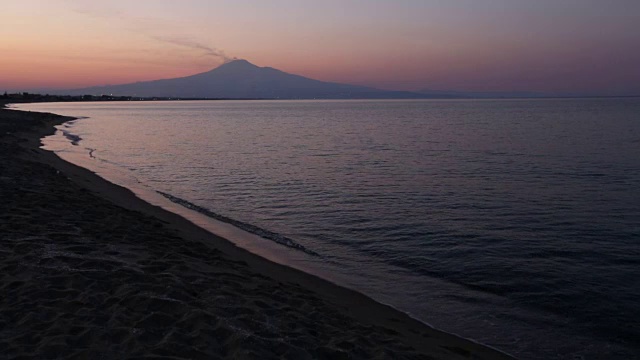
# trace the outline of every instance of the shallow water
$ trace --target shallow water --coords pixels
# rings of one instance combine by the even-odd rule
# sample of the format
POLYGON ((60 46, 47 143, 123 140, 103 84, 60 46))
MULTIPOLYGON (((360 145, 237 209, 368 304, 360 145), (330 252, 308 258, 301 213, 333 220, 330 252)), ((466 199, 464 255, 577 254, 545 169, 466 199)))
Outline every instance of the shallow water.
POLYGON ((18 108, 89 117, 64 124, 58 134, 47 139, 46 146, 82 166, 108 168, 120 175, 111 179, 126 186, 150 189, 176 204, 263 236, 250 245, 258 253, 263 244, 293 266, 318 274, 394 306, 438 328, 502 349, 523 359, 628 359, 640 354, 640 180, 640 99, 566 99, 562 100, 351 101, 219 101, 195 102, 28 104, 18 108))

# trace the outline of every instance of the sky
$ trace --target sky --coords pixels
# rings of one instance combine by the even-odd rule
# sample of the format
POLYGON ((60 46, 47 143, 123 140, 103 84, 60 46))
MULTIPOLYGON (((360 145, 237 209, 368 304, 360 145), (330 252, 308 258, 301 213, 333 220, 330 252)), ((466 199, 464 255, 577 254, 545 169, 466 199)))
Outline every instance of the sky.
POLYGON ((58 88, 75 88, 185 76, 210 70, 233 58, 245 59, 259 66, 267 66, 316 79, 398 90, 523 91, 550 93, 576 93, 592 95, 640 95, 640 0, 322 0, 180 0, 93 1, 85 0, 0 0, 0 91, 58 88))

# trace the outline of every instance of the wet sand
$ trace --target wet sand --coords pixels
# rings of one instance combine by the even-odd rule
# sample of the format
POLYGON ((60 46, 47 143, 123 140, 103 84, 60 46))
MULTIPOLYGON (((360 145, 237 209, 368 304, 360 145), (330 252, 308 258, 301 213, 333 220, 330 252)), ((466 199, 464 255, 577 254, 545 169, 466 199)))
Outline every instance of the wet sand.
POLYGON ((390 307, 378 303, 363 295, 302 272, 270 262, 200 228, 179 216, 144 202, 128 190, 110 183, 87 170, 63 161, 53 153, 40 149, 40 138, 55 131, 54 126, 70 119, 58 115, 0 109, 0 318, 0 354, 7 359, 30 358, 72 358, 261 359, 274 358, 309 359, 512 359, 502 353, 429 327, 390 307))

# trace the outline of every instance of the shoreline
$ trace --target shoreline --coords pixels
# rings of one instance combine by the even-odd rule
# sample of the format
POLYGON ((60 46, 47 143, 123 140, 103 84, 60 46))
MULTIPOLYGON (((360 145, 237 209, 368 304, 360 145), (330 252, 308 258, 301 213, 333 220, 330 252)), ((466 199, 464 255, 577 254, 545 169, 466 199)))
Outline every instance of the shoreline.
MULTIPOLYGON (((121 230, 110 234, 108 227, 98 234, 104 239, 88 239, 89 243, 102 245, 113 238, 136 233, 138 224, 152 225, 146 230, 149 238, 166 237, 163 246, 183 256, 172 261, 176 269, 170 272, 172 279, 186 274, 202 283, 208 281, 202 274, 225 272, 230 266, 234 276, 219 284, 234 289, 263 287, 262 291, 248 293, 258 299, 252 303, 236 307, 234 311, 253 315, 224 320, 224 315, 213 316, 210 320, 218 325, 212 330, 225 333, 223 337, 233 345, 223 344, 228 356, 253 357, 273 357, 278 353, 262 353, 275 344, 292 357, 323 358, 353 356, 357 358, 426 358, 430 356, 437 359, 513 359, 510 356, 480 344, 434 329, 402 312, 357 292, 295 269, 269 261, 201 228, 182 217, 141 200, 129 190, 109 182, 88 170, 62 160, 55 153, 40 149, 40 139, 55 132, 54 126, 73 119, 57 115, 0 109, 0 125, 4 125, 5 118, 36 122, 16 134, 1 133, 3 147, 16 148, 19 160, 49 174, 39 179, 44 183, 59 173, 55 185, 62 181, 65 187, 55 194, 59 202, 69 205, 66 201, 72 198, 94 208, 111 204, 112 208, 101 210, 112 217, 127 216, 120 224, 121 230), (281 337, 269 333, 267 324, 256 319, 266 312, 281 321, 286 331, 273 331, 281 337), (305 327, 310 313, 315 319, 305 327), (237 320, 244 326, 227 325, 237 320), (186 271, 180 270, 189 266, 199 268, 186 271), (237 339, 254 340, 252 345, 237 339), (290 303, 285 309, 281 306, 284 301, 290 303), (377 338, 368 344, 365 338, 377 338), (285 334, 292 334, 284 336, 288 341, 279 340, 285 334), (215 258, 201 253, 211 253, 215 258)), ((151 241, 143 248, 112 256, 122 256, 138 267, 138 257, 168 265, 144 252, 157 245, 151 241)), ((46 206, 48 199, 35 199, 22 206, 22 217, 33 213, 30 208, 46 206)), ((126 338, 135 353, 143 349, 141 337, 134 334, 126 338)), ((231 291, 226 295, 233 302, 243 303, 248 294, 241 291, 231 291)), ((180 303, 190 310, 178 312, 175 318, 195 311, 191 300, 180 303)), ((83 219, 83 226, 90 228, 98 225, 101 219, 83 219)), ((106 289, 116 291, 121 282, 104 280, 109 284, 106 289)), ((187 343, 176 342, 172 347, 191 347, 187 343)), ((133 301, 130 296, 119 296, 120 302, 133 301)), ((9 214, 0 221, 11 223, 13 214, 9 214)), ((204 313, 215 313, 220 307, 213 306, 204 313)), ((27 281, 20 285, 28 291, 31 285, 27 281)), ((142 308, 136 316, 144 316, 148 310, 142 308)), ((149 279, 140 278, 140 285, 145 286, 149 279)), ((133 308, 148 300, 134 301, 133 308)), ((70 222, 81 207, 69 215, 70 222)), ((143 274, 151 271, 142 266, 143 274)), ((30 237, 38 237, 42 235, 35 232, 30 237)), ((22 203, 17 199, 14 205, 22 203)))

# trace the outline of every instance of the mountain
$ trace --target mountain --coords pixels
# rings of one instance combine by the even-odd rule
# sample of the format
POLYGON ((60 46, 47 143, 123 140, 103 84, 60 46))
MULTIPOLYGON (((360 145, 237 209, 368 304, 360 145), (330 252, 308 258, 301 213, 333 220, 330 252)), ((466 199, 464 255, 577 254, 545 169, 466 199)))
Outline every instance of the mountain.
POLYGON ((511 98, 537 98, 553 96, 553 95, 531 92, 483 92, 461 91, 455 91, 423 89, 415 92, 422 94, 426 97, 433 98, 449 98, 472 99, 488 99, 511 98))
POLYGON ((99 95, 157 97, 197 98, 290 99, 339 99, 372 98, 376 99, 389 98, 426 98, 423 94, 399 91, 389 91, 366 87, 320 81, 288 73, 269 67, 259 67, 245 60, 235 60, 224 64, 210 71, 186 77, 160 80, 139 82, 119 85, 111 85, 64 91, 68 95, 99 95))

